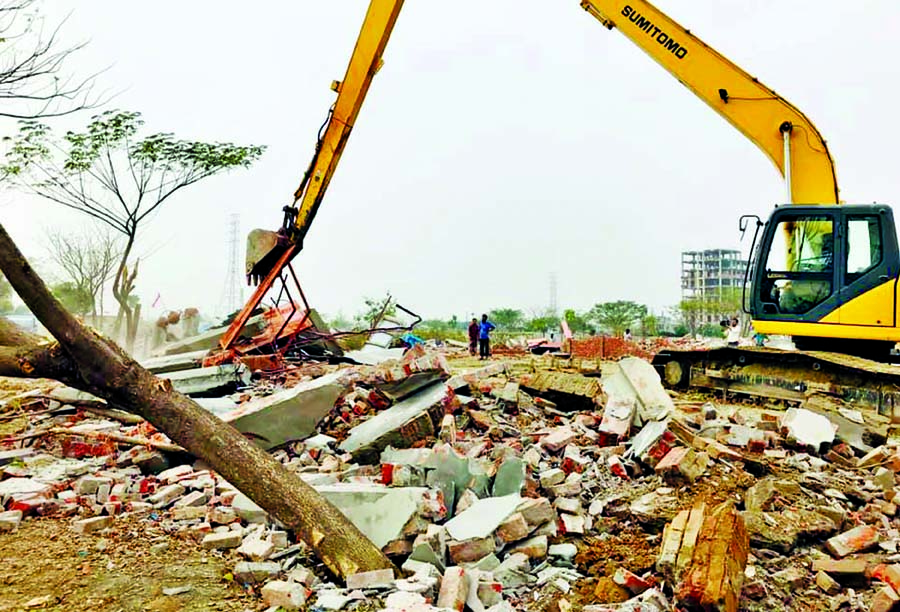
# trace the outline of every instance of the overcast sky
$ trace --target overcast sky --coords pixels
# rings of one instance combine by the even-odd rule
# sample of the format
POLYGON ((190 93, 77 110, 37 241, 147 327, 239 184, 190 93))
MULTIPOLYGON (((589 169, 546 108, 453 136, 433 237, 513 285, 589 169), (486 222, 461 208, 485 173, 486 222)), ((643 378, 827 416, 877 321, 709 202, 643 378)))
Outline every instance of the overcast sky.
MULTIPOLYGON (((632 299, 660 308, 679 301, 680 251, 740 247, 737 220, 744 212, 764 215, 785 196, 780 176, 761 152, 617 31, 609 32, 571 0, 457 0, 453 3, 408 0, 331 186, 295 266, 311 303, 328 314, 357 312, 363 297, 390 292, 403 304, 428 317, 464 316, 502 306, 536 309, 548 305, 550 276, 557 276, 559 307, 583 309, 603 300, 632 299)), ((211 179, 182 192, 165 206, 140 239, 139 251, 149 253, 137 284, 146 309, 158 292, 166 308, 197 306, 208 313, 219 304, 226 276, 229 214, 239 212, 243 234, 253 227, 276 229, 312 153, 316 134, 334 97, 329 84, 342 76, 368 3, 358 0, 247 3, 225 0, 135 2, 51 0, 45 10, 53 21, 72 13, 63 31, 66 41, 90 40, 70 68, 84 73, 111 66, 99 79, 104 88, 120 92, 111 106, 143 112, 149 131, 170 131, 183 138, 267 145, 268 151, 254 167, 211 179)), ((896 111, 900 79, 896 35, 900 4, 892 0, 846 2, 805 0, 657 0, 660 8, 802 109, 822 131, 835 158, 842 199, 851 202, 894 202, 900 186, 895 146, 900 132, 896 111)), ((42 257, 46 226, 74 227, 84 221, 51 204, 8 193, 0 196, 0 219, 29 256, 42 257)))

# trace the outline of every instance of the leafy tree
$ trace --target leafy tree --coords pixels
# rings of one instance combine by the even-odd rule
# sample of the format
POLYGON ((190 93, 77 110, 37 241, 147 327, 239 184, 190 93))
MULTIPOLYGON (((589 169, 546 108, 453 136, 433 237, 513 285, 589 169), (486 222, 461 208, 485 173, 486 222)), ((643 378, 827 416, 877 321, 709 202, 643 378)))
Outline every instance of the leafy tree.
POLYGON ((248 167, 262 155, 263 147, 181 140, 168 133, 158 133, 143 137, 138 134, 144 124, 139 112, 108 111, 92 118, 84 132, 71 131, 60 137, 52 132, 48 126, 33 120, 21 121, 19 132, 10 144, 2 172, 21 188, 63 206, 76 210, 111 228, 125 237, 125 244, 113 278, 112 292, 126 320, 126 349, 132 350, 137 327, 129 300, 134 290, 140 259, 131 259, 140 228, 146 220, 177 192, 201 180, 231 169, 248 167))
POLYGON ((384 298, 364 298, 365 310, 357 316, 357 320, 361 323, 363 328, 374 328, 380 321, 384 317, 396 314, 396 305, 390 293, 387 293, 384 298))
POLYGON ((647 337, 655 336, 659 335, 659 331, 658 320, 656 316, 651 314, 648 314, 640 319, 640 332, 642 336, 647 337))
POLYGON ((62 282, 51 287, 51 291, 67 310, 74 314, 83 315, 91 311, 93 307, 93 297, 87 289, 79 286, 73 282, 62 282))
POLYGON ((13 311, 13 304, 12 297, 13 293, 12 288, 5 276, 0 272, 0 313, 8 313, 13 311))
POLYGON ((558 317, 548 316, 538 316, 529 320, 526 325, 526 330, 534 332, 545 332, 558 327, 559 323, 558 317))
POLYGON ((620 301, 601 303, 592 307, 588 314, 589 319, 597 323, 600 328, 615 335, 620 335, 628 328, 636 328, 636 323, 648 315, 648 311, 646 306, 630 301, 624 301, 620 301))
POLYGON ((741 311, 742 292, 740 288, 722 288, 717 292, 701 297, 687 299, 682 301, 679 306, 682 321, 693 336, 702 332, 701 328, 705 325, 718 327, 718 321, 725 319, 730 319, 741 311))
POLYGON ((525 323, 525 316, 521 310, 509 308, 492 309, 488 314, 491 321, 500 328, 507 331, 513 331, 522 329, 525 323))
POLYGON ((577 313, 572 309, 568 309, 564 311, 563 316, 569 327, 573 333, 586 332, 589 330, 589 323, 586 317, 577 313))
POLYGON ((702 321, 703 316, 706 311, 706 306, 703 300, 696 298, 691 298, 680 301, 679 310, 680 311, 683 325, 691 335, 696 335, 702 321))

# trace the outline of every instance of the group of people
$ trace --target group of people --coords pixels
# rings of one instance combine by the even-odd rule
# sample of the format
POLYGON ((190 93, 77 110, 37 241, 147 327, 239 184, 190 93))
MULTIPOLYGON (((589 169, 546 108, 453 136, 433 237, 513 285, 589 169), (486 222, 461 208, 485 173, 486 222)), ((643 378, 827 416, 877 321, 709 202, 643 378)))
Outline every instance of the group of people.
POLYGON ((483 314, 480 322, 475 318, 472 319, 468 327, 469 349, 470 354, 474 356, 478 350, 480 359, 483 360, 490 358, 490 332, 497 328, 496 326, 488 320, 487 314, 483 314))

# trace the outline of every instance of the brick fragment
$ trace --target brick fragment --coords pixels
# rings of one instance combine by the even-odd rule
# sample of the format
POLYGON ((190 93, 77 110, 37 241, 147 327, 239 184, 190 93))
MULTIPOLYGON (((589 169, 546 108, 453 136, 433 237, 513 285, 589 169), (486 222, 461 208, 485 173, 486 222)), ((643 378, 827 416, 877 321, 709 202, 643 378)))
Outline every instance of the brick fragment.
POLYGON ((295 583, 284 581, 273 581, 266 584, 262 589, 261 593, 266 606, 279 607, 285 610, 298 610, 305 604, 309 593, 305 586, 295 583))
POLYGON ((845 586, 852 586, 865 584, 867 580, 867 562, 862 559, 843 559, 839 560, 829 559, 818 559, 813 562, 812 567, 812 572, 824 572, 845 586))
POLYGON ((229 531, 224 533, 210 533, 203 538, 201 544, 204 549, 211 550, 215 550, 235 548, 239 547, 242 543, 242 537, 240 533, 236 531, 229 531))
POLYGON ((841 591, 841 585, 824 571, 819 571, 816 575, 816 585, 826 593, 830 595, 834 595, 841 591))
POLYGON ((676 602, 686 608, 725 612, 736 612, 749 551, 749 538, 742 518, 731 503, 724 503, 711 511, 704 519, 698 535, 690 564, 686 567, 682 582, 676 589, 676 602))
POLYGON ((457 612, 462 612, 465 606, 469 590, 469 576, 464 568, 453 566, 446 569, 442 580, 437 602, 437 607, 451 609, 457 612))
POLYGON ((383 586, 389 586, 393 581, 394 577, 392 569, 382 569, 352 574, 347 577, 346 583, 347 589, 362 589, 383 586))
POLYGON ((852 553, 862 551, 877 545, 879 537, 876 529, 868 525, 860 525, 848 531, 831 538, 826 542, 826 547, 831 554, 836 557, 842 558, 852 553))
POLYGON ((484 538, 475 538, 463 541, 452 541, 448 543, 448 551, 451 559, 455 564, 475 562, 494 552, 496 548, 493 536, 489 536, 484 538))
POLYGON ((528 523, 520 512, 516 512, 502 522, 496 531, 499 538, 503 541, 508 543, 519 540, 526 537, 533 529, 528 523))
POLYGON ((114 518, 111 516, 99 516, 95 517, 76 521, 73 527, 78 532, 84 534, 88 534, 96 532, 106 528, 113 524, 114 518))
POLYGON ((870 608, 870 612, 895 612, 900 606, 900 596, 894 589, 885 584, 878 592, 873 599, 870 608))

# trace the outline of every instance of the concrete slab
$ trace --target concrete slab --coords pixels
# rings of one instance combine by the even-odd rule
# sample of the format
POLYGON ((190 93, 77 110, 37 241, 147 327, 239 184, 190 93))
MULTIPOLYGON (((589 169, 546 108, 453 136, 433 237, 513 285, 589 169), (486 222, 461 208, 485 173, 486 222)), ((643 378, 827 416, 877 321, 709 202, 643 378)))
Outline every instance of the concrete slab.
POLYGON ((541 371, 522 381, 521 387, 530 392, 555 403, 560 410, 595 410, 597 406, 596 400, 600 395, 602 390, 599 379, 576 374, 548 371, 541 371))
POLYGON ((187 395, 202 394, 213 392, 220 392, 236 386, 246 386, 250 381, 251 371, 239 364, 228 364, 224 365, 178 371, 157 376, 163 379, 170 380, 176 390, 187 395))
POLYGON ((514 513, 523 500, 518 494, 501 497, 480 499, 467 509, 446 523, 445 527, 448 533, 454 540, 463 541, 475 538, 484 538, 489 536, 499 527, 501 523, 514 513))
POLYGON ((147 358, 139 361, 140 365, 152 373, 157 374, 161 374, 185 370, 199 368, 203 358, 207 355, 207 351, 202 350, 181 354, 147 358))
POLYGON ((435 384, 378 414, 350 430, 349 436, 339 445, 342 451, 351 453, 356 460, 363 463, 374 463, 378 461, 380 452, 390 445, 396 448, 408 448, 418 440, 434 434, 437 418, 443 414, 443 402, 448 396, 447 388, 442 384, 435 384))
POLYGON ((351 351, 347 351, 344 356, 355 361, 360 364, 367 365, 378 365, 389 361, 401 359, 405 350, 404 348, 400 348, 392 349, 369 345, 364 345, 362 349, 351 351))
POLYGON ((419 487, 396 488, 377 485, 341 483, 333 485, 314 487, 317 491, 344 514, 365 535, 379 548, 400 537, 405 526, 420 508, 428 489, 419 487))
POLYGON ((315 428, 319 421, 333 409, 336 400, 347 389, 341 380, 345 373, 338 371, 275 393, 269 396, 254 399, 229 412, 219 415, 223 420, 230 423, 242 433, 252 434, 252 438, 256 444, 266 450, 279 446, 291 441, 301 440, 316 432, 315 428))
POLYGON ((613 399, 623 402, 635 401, 640 425, 648 421, 660 419, 674 411, 674 403, 663 386, 660 377, 651 364, 645 360, 634 357, 628 357, 617 362, 608 375, 604 377, 602 387, 609 401, 613 399))

